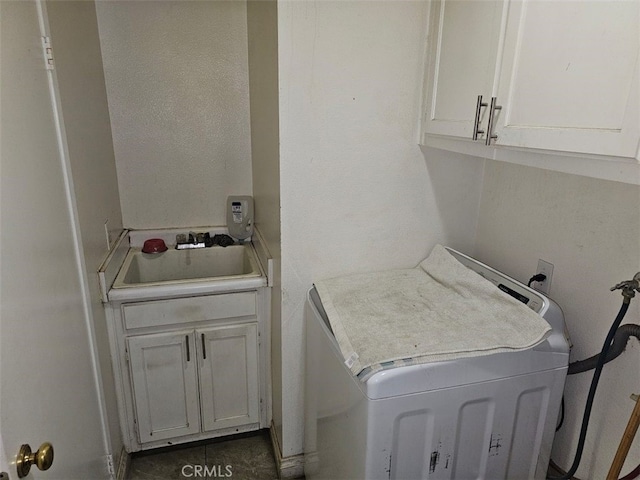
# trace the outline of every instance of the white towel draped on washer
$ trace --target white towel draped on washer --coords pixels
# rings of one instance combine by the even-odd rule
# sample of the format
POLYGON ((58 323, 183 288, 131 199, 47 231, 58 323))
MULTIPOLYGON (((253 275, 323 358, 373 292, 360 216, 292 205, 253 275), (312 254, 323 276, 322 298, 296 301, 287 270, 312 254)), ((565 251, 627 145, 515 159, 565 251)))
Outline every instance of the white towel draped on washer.
POLYGON ((456 260, 444 247, 437 245, 429 256, 415 268, 352 275, 315 282, 315 285, 347 365, 356 376, 366 368, 366 377, 392 363, 397 365, 416 364, 528 349, 544 340, 551 330, 549 324, 540 316, 456 260))

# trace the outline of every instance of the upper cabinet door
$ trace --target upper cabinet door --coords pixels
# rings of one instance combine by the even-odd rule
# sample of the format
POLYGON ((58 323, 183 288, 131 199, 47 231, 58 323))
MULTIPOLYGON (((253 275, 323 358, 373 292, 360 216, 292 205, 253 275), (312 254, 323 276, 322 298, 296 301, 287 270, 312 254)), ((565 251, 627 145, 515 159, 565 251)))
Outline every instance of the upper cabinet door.
MULTIPOLYGON (((484 102, 490 102, 490 96, 495 95, 494 86, 496 77, 498 53, 501 49, 501 36, 503 21, 504 2, 500 0, 442 0, 433 2, 430 12, 429 61, 426 74, 425 107, 423 121, 423 133, 472 138, 477 98, 481 94, 484 102)), ((483 108, 480 123, 486 125, 487 108, 483 108)))
POLYGON ((503 109, 496 112, 496 145, 501 145, 625 157, 637 157, 640 125, 638 62, 640 49, 640 1, 557 1, 513 0, 509 4, 505 34, 505 45, 497 98, 503 109))

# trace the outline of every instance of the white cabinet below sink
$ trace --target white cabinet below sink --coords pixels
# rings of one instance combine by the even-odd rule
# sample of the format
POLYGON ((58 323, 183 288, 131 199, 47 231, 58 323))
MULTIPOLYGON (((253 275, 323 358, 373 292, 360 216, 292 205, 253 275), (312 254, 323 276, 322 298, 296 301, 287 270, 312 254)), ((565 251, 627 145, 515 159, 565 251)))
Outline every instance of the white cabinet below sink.
POLYGON ((257 322, 246 324, 128 337, 127 341, 139 436, 142 443, 202 432, 209 432, 225 428, 259 424, 259 401, 257 322))
POLYGON ((140 442, 144 443, 197 433, 200 431, 196 358, 190 358, 189 350, 194 351, 194 339, 193 332, 179 331, 175 332, 135 336, 127 338, 127 344, 135 405, 136 420, 138 427, 140 442))
POLYGON ((202 419, 202 430, 213 431, 220 429, 255 423, 259 423, 258 362, 257 323, 195 330, 198 354, 199 379, 202 419))
POLYGON ((268 427, 270 419, 269 358, 269 324, 270 296, 268 287, 255 290, 137 302, 112 302, 107 305, 113 360, 125 448, 130 452, 254 430, 268 427))

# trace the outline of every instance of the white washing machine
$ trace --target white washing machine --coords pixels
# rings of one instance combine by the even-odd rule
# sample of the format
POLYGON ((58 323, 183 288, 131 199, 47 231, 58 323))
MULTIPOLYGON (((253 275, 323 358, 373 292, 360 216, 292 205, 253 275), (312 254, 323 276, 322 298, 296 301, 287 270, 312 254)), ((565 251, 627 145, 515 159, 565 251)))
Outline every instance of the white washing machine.
POLYGON ((569 346, 561 310, 552 300, 497 271, 461 253, 446 249, 459 261, 534 310, 550 324, 552 331, 544 341, 527 350, 385 369, 362 381, 347 368, 315 288, 309 291, 306 307, 305 467, 306 479, 345 480, 419 479, 446 480, 484 479, 489 480, 545 479, 568 366, 569 346))

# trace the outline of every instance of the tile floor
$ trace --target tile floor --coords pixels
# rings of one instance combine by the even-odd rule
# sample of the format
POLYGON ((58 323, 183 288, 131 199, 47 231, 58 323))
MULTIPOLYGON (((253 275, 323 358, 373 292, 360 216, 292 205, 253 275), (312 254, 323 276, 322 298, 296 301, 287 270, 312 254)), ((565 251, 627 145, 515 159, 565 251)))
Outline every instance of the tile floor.
MULTIPOLYGON (((165 448, 147 452, 143 452, 132 455, 131 463, 127 480, 168 480, 199 479, 260 480, 278 480, 277 471, 268 430, 253 433, 237 435, 229 439, 216 439, 211 441, 165 448)), ((561 473, 550 466, 548 475, 557 475, 561 473)))
POLYGON ((128 480, 155 480, 214 479, 227 478, 231 480, 277 480, 278 477, 268 430, 235 436, 230 439, 220 439, 192 444, 165 448, 149 452, 143 452, 132 455, 128 480))

